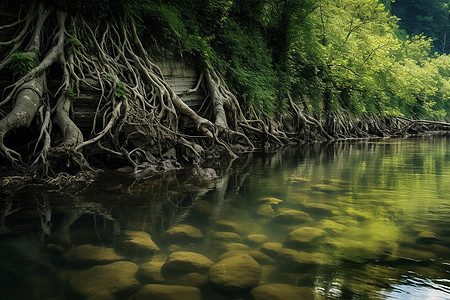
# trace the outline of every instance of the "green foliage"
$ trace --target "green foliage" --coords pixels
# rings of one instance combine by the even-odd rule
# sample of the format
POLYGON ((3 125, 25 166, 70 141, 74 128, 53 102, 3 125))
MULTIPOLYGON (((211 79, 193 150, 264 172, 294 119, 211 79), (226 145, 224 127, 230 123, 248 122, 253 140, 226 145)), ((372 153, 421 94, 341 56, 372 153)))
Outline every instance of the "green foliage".
POLYGON ((70 54, 77 50, 77 49, 81 49, 83 46, 83 45, 79 39, 74 36, 70 36, 68 40, 68 44, 66 48, 67 53, 70 54))
MULTIPOLYGON (((22 77, 23 76, 27 74, 30 70, 34 68, 34 61, 33 57, 26 53, 19 52, 15 52, 17 53, 12 54, 10 58, 9 68, 13 70, 13 74, 14 76, 18 75, 22 77)), ((34 49, 32 50, 28 50, 31 51, 35 51, 38 49, 34 49)))
POLYGON ((267 44, 260 19, 263 6, 260 5, 254 10, 248 1, 210 0, 188 0, 181 3, 177 1, 168 1, 164 3, 153 3, 148 5, 143 19, 147 27, 154 28, 149 39, 170 44, 179 48, 180 52, 186 52, 194 55, 204 68, 214 68, 220 72, 237 95, 243 106, 247 110, 263 111, 270 114, 275 112, 277 100, 277 85, 280 81, 276 74, 272 61, 272 53, 267 44))
POLYGON ((142 17, 145 23, 145 27, 153 29, 145 33, 145 34, 149 35, 154 42, 161 43, 161 41, 166 41, 175 42, 179 39, 183 39, 187 34, 186 28, 179 11, 177 7, 172 5, 153 1, 146 1, 142 6, 142 17))
POLYGON ((449 12, 450 0, 417 0, 413 1, 405 0, 397 0, 392 3, 391 10, 393 14, 401 18, 400 25, 403 28, 411 35, 419 35, 423 34, 432 39, 435 50, 441 53, 449 53, 450 49, 449 37, 450 35, 450 14, 449 12))
POLYGON ((196 56, 200 61, 205 68, 213 68, 213 61, 216 55, 213 49, 210 44, 214 37, 203 37, 193 34, 189 34, 184 41, 184 48, 183 50, 196 56))
POLYGON ((75 50, 80 49, 84 46, 83 45, 81 41, 77 38, 77 33, 75 29, 76 25, 75 22, 72 22, 72 23, 68 30, 69 35, 68 40, 68 45, 66 46, 66 50, 68 54, 70 54, 74 52, 75 50))
MULTIPOLYGON (((91 2, 76 0, 47 0, 57 6, 96 21, 113 18, 125 25, 134 21, 145 40, 161 52, 177 50, 181 55, 188 53, 195 57, 200 67, 217 69, 237 96, 246 113, 261 112, 273 115, 284 112, 288 92, 296 99, 302 99, 303 106, 312 112, 325 113, 332 108, 344 108, 356 114, 371 112, 381 115, 400 115, 438 119, 446 119, 450 110, 449 56, 432 54, 441 39, 437 34, 450 33, 448 18, 448 0, 416 1, 408 7, 410 0, 286 0, 282 1, 268 0, 253 1, 243 0, 129 0, 103 0, 91 2), (406 16, 414 16, 416 24, 429 24, 429 30, 410 30, 415 26, 406 26, 406 16), (400 28, 394 15, 400 6, 404 9, 400 28), (445 20, 443 11, 447 13, 445 20)), ((69 30, 68 53, 82 47, 82 33, 77 34, 74 25, 69 30)), ((127 97, 128 93, 124 83, 117 82, 113 93, 118 97, 127 97)), ((29 65, 17 74, 29 71, 29 65)))
POLYGON ((66 96, 70 98, 75 98, 76 96, 76 95, 73 89, 69 87, 68 87, 66 91, 66 96))
POLYGON ((117 82, 115 87, 114 90, 114 95, 118 98, 126 98, 130 95, 129 94, 126 87, 124 83, 119 81, 120 82, 117 82))
POLYGON ((265 111, 267 113, 272 114, 276 108, 277 80, 276 73, 272 65, 272 60, 271 53, 264 41, 263 37, 259 31, 255 29, 246 28, 246 30, 230 17, 224 25, 213 45, 216 50, 217 56, 215 63, 216 66, 227 79, 231 86, 238 94, 244 107, 248 110, 253 109, 265 111))
POLYGON ((129 22, 129 21, 136 22, 140 21, 142 6, 143 5, 148 2, 155 2, 148 0, 129 0, 125 1, 121 0, 99 0, 95 1, 75 0, 44 0, 54 7, 59 9, 68 11, 73 15, 82 15, 84 18, 97 21, 102 20, 109 20, 113 18, 118 21, 129 22))
POLYGON ((448 114, 449 89, 445 64, 449 62, 442 56, 431 57, 432 41, 424 35, 419 35, 410 37, 399 33, 396 17, 391 16, 376 0, 345 0, 339 1, 321 0, 317 9, 304 20, 296 37, 292 39, 290 51, 290 73, 293 78, 293 90, 305 96, 306 106, 320 112, 334 106, 343 107, 355 113, 374 112, 380 115, 403 115, 436 119, 442 119, 448 114))
POLYGON ((382 115, 404 115, 439 119, 444 118, 449 110, 449 88, 446 59, 440 56, 431 57, 430 52, 433 46, 433 41, 423 35, 408 36, 397 24, 399 19, 390 14, 391 1, 363 0, 292 0, 278 1, 268 0, 256 1, 236 0, 232 1, 218 0, 186 0, 181 3, 175 0, 162 2, 150 1, 144 19, 150 28, 156 28, 153 39, 168 41, 179 48, 181 52, 188 52, 196 56, 203 67, 218 69, 237 96, 246 111, 263 111, 270 114, 282 112, 288 91, 297 99, 296 95, 301 95, 306 109, 321 113, 329 109, 342 107, 356 114, 372 112, 382 115))

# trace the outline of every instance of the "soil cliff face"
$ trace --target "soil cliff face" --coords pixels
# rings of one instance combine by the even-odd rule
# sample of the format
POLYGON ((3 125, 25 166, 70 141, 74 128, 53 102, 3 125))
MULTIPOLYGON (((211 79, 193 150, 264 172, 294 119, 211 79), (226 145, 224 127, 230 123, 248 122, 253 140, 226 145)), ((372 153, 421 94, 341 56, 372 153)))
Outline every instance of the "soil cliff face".
MULTIPOLYGON (((187 93, 191 89, 195 88, 199 80, 201 73, 194 65, 190 63, 188 59, 176 58, 173 54, 168 56, 159 58, 155 62, 161 70, 165 80, 170 87, 180 98, 184 102, 195 111, 198 112, 202 105, 206 96, 203 88, 199 88, 195 92, 187 93)), ((80 95, 74 100, 74 121, 83 132, 88 134, 91 129, 95 116, 99 98, 101 93, 85 86, 82 86, 80 95)), ((54 82, 55 86, 59 83, 54 82)))

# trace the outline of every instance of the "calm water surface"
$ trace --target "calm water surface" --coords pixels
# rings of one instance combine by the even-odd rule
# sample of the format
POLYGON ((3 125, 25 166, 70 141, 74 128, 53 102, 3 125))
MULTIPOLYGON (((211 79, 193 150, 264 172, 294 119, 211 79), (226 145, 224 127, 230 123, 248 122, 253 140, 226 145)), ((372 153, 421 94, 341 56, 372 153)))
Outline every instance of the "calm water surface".
MULTIPOLYGON (((272 155, 253 155, 235 162, 232 166, 224 166, 219 178, 213 182, 200 181, 181 174, 137 182, 132 177, 118 173, 102 174, 89 188, 64 193, 45 190, 39 187, 0 192, 0 299, 83 299, 73 281, 73 276, 105 262, 67 259, 68 250, 87 244, 113 250, 138 266, 149 261, 164 261, 171 251, 184 250, 203 254, 216 263, 228 249, 243 249, 239 254, 248 253, 264 267, 260 284, 282 283, 306 288, 305 299, 450 299, 450 138, 445 136, 346 142, 336 144, 288 149, 272 155), (119 235, 125 230, 148 232, 161 251, 153 255, 138 252, 121 252, 119 235), (171 241, 164 232, 179 224, 192 225, 202 232, 204 238, 171 241)), ((251 299, 250 292, 228 293, 210 284, 201 286, 203 299, 251 299)), ((137 288, 130 289, 94 299, 129 299, 137 288)), ((139 278, 142 285, 150 282, 139 278)))

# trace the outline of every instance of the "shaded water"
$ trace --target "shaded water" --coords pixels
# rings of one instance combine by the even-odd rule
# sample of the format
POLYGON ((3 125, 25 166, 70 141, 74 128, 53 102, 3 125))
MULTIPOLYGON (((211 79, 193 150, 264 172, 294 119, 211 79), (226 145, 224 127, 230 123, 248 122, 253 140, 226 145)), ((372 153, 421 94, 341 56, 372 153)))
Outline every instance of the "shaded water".
MULTIPOLYGON (((63 193, 48 191, 38 187, 0 192, 0 299, 83 299, 73 277, 103 262, 67 259, 67 251, 81 245, 90 244, 114 250, 139 266, 151 260, 163 262, 171 251, 184 250, 200 253, 217 262, 228 249, 243 249, 238 254, 248 253, 264 267, 260 284, 282 283, 305 288, 304 299, 450 299, 450 138, 446 136, 349 142, 284 150, 272 155, 257 155, 239 160, 230 168, 226 167, 216 182, 202 182, 181 174, 137 183, 130 177, 114 173, 101 175, 96 182, 84 190, 63 193), (138 251, 124 252, 118 237, 123 230, 146 231, 161 250, 153 256, 138 251), (178 241, 167 239, 166 230, 178 224, 190 224, 202 232, 204 238, 178 241), (235 234, 223 234, 224 230, 235 234)), ((250 289, 230 292, 206 282, 201 288, 203 299, 251 299, 250 289)), ((128 299, 140 286, 117 291, 115 299, 128 299)), ((96 299, 114 299, 111 288, 96 299)), ((149 283, 148 279, 139 278, 141 285, 149 283)))

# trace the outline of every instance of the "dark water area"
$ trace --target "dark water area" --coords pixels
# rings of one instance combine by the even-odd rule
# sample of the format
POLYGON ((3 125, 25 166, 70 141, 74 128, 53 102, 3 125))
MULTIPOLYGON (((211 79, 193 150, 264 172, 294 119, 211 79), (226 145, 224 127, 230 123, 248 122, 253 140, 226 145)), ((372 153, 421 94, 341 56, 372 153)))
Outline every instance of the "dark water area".
POLYGON ((290 299, 450 299, 450 136, 423 136, 406 139, 363 140, 290 148, 270 155, 252 154, 224 167, 217 180, 202 181, 180 173, 137 182, 130 176, 113 172, 101 174, 94 183, 84 189, 60 192, 36 186, 15 190, 0 190, 0 299, 290 299), (251 263, 231 274, 241 282, 254 280, 248 286, 240 287, 216 280, 213 271, 219 261, 251 256, 251 263), (169 286, 198 286, 177 294, 169 286), (163 284, 162 291, 144 291, 148 284, 163 284))

